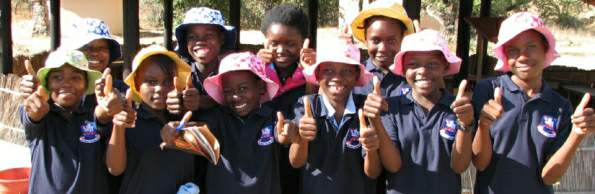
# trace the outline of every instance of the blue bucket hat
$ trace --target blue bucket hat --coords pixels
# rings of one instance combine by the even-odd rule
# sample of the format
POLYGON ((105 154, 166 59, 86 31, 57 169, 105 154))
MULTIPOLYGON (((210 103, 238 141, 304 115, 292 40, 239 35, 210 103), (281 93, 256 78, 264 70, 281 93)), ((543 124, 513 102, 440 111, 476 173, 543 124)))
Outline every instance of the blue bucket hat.
POLYGON ((209 25, 214 25, 220 28, 224 32, 225 40, 223 47, 223 49, 234 49, 236 40, 236 31, 235 27, 225 25, 224 15, 218 10, 212 9, 205 7, 195 7, 187 11, 184 18, 183 23, 176 27, 175 31, 175 35, 178 42, 177 52, 184 58, 191 59, 190 55, 187 50, 185 45, 187 44, 186 35, 186 31, 189 26, 198 24, 209 25))
POLYGON ((91 42, 98 39, 102 39, 107 40, 109 46, 110 56, 109 63, 121 58, 121 47, 119 43, 115 39, 111 37, 108 26, 101 20, 93 18, 83 18, 77 22, 73 24, 74 33, 76 36, 73 42, 71 42, 72 49, 79 49, 85 46, 91 42))

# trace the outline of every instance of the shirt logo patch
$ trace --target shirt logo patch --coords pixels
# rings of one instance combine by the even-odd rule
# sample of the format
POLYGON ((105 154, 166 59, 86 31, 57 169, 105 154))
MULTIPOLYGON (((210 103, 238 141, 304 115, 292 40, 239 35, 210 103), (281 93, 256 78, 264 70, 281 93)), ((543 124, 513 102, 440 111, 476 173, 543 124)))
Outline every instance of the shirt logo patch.
POLYGON ((537 130, 543 135, 549 138, 553 138, 557 136, 557 129, 558 119, 548 115, 543 115, 540 122, 537 127, 537 130))
POLYGON ((411 89, 412 88, 407 87, 403 87, 402 89, 401 87, 401 95, 405 95, 409 93, 411 89))
POLYGON ((457 130, 457 125, 456 120, 452 119, 444 119, 439 132, 442 137, 449 140, 454 140, 457 130))
POLYGON ((347 134, 347 139, 345 144, 346 146, 347 147, 351 149, 357 149, 361 147, 361 142, 360 144, 359 139, 360 133, 359 135, 359 130, 355 128, 351 128, 353 129, 348 129, 347 134))
POLYGON ((272 124, 270 125, 268 125, 261 129, 261 135, 257 142, 259 146, 266 146, 272 144, 274 140, 273 133, 273 128, 272 124))
POLYGON ((84 143, 93 143, 97 142, 100 138, 100 136, 97 131, 96 123, 93 121, 84 121, 80 128, 82 134, 79 140, 84 143))

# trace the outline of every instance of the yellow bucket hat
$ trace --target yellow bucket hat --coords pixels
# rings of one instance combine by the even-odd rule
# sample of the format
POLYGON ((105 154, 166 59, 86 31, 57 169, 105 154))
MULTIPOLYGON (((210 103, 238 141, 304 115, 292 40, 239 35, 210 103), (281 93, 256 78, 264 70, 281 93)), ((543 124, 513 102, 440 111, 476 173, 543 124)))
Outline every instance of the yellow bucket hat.
POLYGON ((140 66, 144 60, 151 56, 156 55, 164 55, 170 58, 174 62, 176 70, 175 71, 177 77, 182 80, 187 80, 188 76, 190 76, 191 72, 190 66, 178 57, 176 53, 172 51, 168 51, 166 48, 156 45, 152 45, 142 49, 138 53, 133 60, 132 65, 132 72, 128 75, 124 81, 130 88, 133 94, 134 99, 137 103, 141 101, 140 94, 139 90, 136 87, 135 80, 136 74, 140 66))
POLYGON ((403 6, 395 2, 380 0, 374 2, 366 9, 361 11, 355 18, 351 24, 351 28, 354 36, 359 42, 365 43, 365 30, 364 24, 366 19, 376 16, 382 16, 398 20, 402 22, 406 27, 404 35, 408 35, 414 33, 414 29, 412 21, 408 16, 403 6))

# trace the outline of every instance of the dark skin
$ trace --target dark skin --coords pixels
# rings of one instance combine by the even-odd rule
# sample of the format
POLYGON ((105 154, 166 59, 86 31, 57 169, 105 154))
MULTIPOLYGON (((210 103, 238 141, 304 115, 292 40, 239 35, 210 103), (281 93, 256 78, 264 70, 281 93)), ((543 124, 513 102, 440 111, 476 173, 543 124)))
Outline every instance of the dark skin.
POLYGON ((260 97, 264 94, 266 90, 263 81, 259 80, 256 75, 249 71, 234 71, 223 74, 221 78, 223 86, 223 93, 225 104, 238 115, 241 117, 245 117, 260 106, 260 97))
POLYGON ((165 121, 165 114, 167 93, 173 90, 173 75, 167 75, 159 66, 159 65, 151 61, 144 61, 138 71, 135 78, 135 83, 139 91, 142 102, 144 104, 148 107, 150 111, 154 113, 157 117, 163 121, 165 121))
POLYGON ((368 49, 368 53, 372 61, 375 66, 388 72, 388 67, 394 63, 394 58, 400 50, 401 43, 403 38, 404 29, 402 29, 400 23, 394 19, 383 17, 375 17, 368 20, 369 24, 366 30, 366 45, 368 49))

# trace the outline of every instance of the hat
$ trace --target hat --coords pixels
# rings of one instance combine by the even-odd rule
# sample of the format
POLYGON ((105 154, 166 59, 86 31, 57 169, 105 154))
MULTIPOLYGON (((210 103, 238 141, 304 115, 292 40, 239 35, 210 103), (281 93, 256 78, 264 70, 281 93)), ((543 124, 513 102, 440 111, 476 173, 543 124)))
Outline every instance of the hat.
POLYGON ((360 86, 366 85, 372 77, 373 75, 365 70, 365 68, 360 62, 360 51, 355 45, 351 44, 341 45, 344 48, 332 49, 325 49, 320 51, 317 55, 316 63, 304 69, 303 72, 305 78, 307 82, 314 84, 318 84, 316 73, 319 66, 324 63, 331 62, 344 64, 357 66, 359 70, 358 82, 357 85, 360 86))
POLYGON ((521 12, 513 15, 504 20, 501 25, 498 35, 498 41, 495 46, 494 50, 495 56, 499 59, 494 69, 497 71, 506 72, 510 71, 508 62, 506 54, 504 50, 504 45, 521 33, 528 30, 534 30, 540 33, 544 36, 546 40, 548 45, 548 49, 545 54, 545 67, 549 66, 559 55, 555 48, 555 39, 551 31, 547 28, 542 20, 537 16, 532 13, 528 12, 521 12))
POLYGON ((424 52, 429 51, 439 51, 443 54, 444 58, 449 64, 448 68, 445 75, 452 75, 458 73, 461 65, 462 60, 449 50, 448 42, 441 36, 439 32, 431 29, 426 29, 408 36, 404 37, 403 41, 401 45, 401 49, 399 53, 395 56, 395 62, 390 68, 395 74, 403 76, 404 75, 403 60, 404 56, 407 52, 416 51, 420 51, 424 52))
POLYGON ((265 66, 257 57, 257 56, 249 52, 243 52, 239 53, 234 53, 229 55, 222 59, 219 68, 218 74, 214 76, 206 78, 203 85, 206 91, 214 100, 220 104, 224 104, 223 86, 221 78, 224 74, 235 71, 242 71, 246 70, 252 72, 265 82, 266 86, 267 92, 261 96, 260 103, 262 103, 271 100, 275 95, 279 88, 277 84, 268 78, 266 77, 265 66))
POLYGON ((218 27, 224 32, 225 40, 223 48, 227 49, 231 49, 235 48, 236 36, 236 31, 235 27, 225 25, 224 15, 218 10, 212 9, 205 7, 192 8, 186 12, 185 17, 182 23, 176 27, 175 32, 176 39, 178 40, 178 46, 177 50, 179 54, 183 57, 187 58, 191 58, 186 48, 187 41, 186 38, 186 31, 189 26, 194 25, 200 24, 205 25, 213 25, 218 27))
POLYGON ((364 24, 366 19, 376 16, 382 16, 398 20, 404 24, 406 28, 404 31, 404 35, 408 35, 414 33, 414 29, 412 21, 408 16, 405 9, 400 4, 393 1, 385 0, 380 0, 374 2, 370 4, 368 8, 360 12, 351 23, 351 27, 354 37, 361 42, 365 42, 365 28, 364 24))
POLYGON ((74 33, 76 36, 73 41, 69 42, 68 45, 72 47, 69 49, 79 49, 85 46, 94 40, 103 39, 108 42, 110 55, 109 62, 110 63, 117 59, 121 58, 121 48, 119 43, 115 39, 111 37, 108 26, 101 20, 93 18, 83 18, 73 24, 74 33))
POLYGON ((47 90, 49 90, 47 81, 47 77, 51 71, 51 70, 60 68, 64 65, 69 65, 75 68, 85 72, 87 77, 87 81, 86 94, 94 94, 95 88, 95 81, 101 77, 101 72, 89 69, 88 61, 84 54, 80 51, 76 50, 72 50, 60 48, 55 51, 51 52, 48 56, 45 62, 45 66, 37 72, 37 77, 43 87, 47 90))
POLYGON ((124 81, 130 88, 134 96, 134 101, 140 102, 141 100, 139 91, 136 87, 135 80, 136 74, 140 66, 144 60, 151 56, 158 55, 164 55, 170 58, 174 62, 176 70, 175 69, 176 75, 180 80, 187 80, 187 77, 190 76, 191 72, 190 66, 178 57, 176 53, 172 51, 168 51, 166 48, 156 45, 152 45, 142 49, 138 53, 134 58, 132 64, 132 70, 130 74, 126 78, 124 81))

